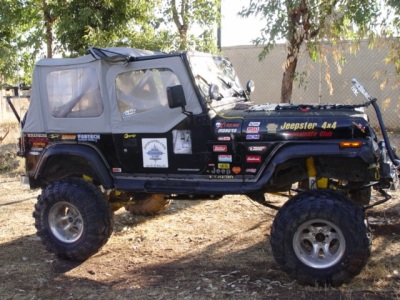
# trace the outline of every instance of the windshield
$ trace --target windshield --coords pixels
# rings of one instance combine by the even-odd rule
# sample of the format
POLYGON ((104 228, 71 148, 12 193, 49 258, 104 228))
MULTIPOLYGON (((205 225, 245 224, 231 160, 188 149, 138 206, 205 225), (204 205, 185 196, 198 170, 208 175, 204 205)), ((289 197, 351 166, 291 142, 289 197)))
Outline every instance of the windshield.
POLYGON ((234 97, 242 101, 245 96, 244 91, 231 63, 227 58, 220 56, 213 56, 208 54, 198 53, 193 53, 188 55, 190 66, 197 85, 204 98, 209 99, 209 88, 211 84, 216 84, 219 88, 220 95, 222 99, 234 97))

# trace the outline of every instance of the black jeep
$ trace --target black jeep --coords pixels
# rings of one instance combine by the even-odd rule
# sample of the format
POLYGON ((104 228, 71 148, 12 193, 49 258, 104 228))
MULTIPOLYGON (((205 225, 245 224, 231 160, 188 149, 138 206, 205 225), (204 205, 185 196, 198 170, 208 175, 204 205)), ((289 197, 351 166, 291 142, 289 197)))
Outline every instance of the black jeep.
POLYGON ((184 195, 194 199, 204 197, 217 199, 227 194, 241 194, 278 211, 271 232, 271 245, 275 259, 287 273, 305 284, 338 285, 348 281, 360 272, 369 258, 371 241, 364 210, 391 198, 384 190, 397 186, 399 160, 390 146, 376 100, 354 79, 354 91, 360 91, 368 100, 357 105, 283 104, 254 105, 248 97, 254 86, 250 80, 244 90, 228 58, 201 53, 183 52, 168 54, 122 48, 90 48, 86 56, 70 59, 42 59, 35 65, 30 107, 23 121, 19 154, 26 159, 26 178, 32 189, 42 188, 33 214, 38 234, 48 250, 64 258, 83 261, 94 254, 106 243, 113 231, 113 211, 123 206, 134 214, 156 214, 165 209, 173 198, 184 195), (371 105, 376 109, 384 140, 379 142, 362 108, 371 105), (291 198, 281 207, 272 206, 264 194, 290 191, 291 198), (371 188, 381 192, 383 200, 371 204, 371 188))

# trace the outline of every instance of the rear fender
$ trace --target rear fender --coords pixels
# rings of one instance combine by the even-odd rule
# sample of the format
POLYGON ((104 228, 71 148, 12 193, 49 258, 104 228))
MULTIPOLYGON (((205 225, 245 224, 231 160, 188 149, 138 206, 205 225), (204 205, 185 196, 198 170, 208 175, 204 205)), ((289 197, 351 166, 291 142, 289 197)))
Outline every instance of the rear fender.
POLYGON ((50 182, 61 179, 66 177, 86 175, 92 178, 101 184, 105 189, 109 189, 113 187, 113 181, 109 169, 108 164, 98 151, 92 146, 87 144, 71 145, 73 144, 56 144, 50 146, 43 152, 36 169, 31 177, 33 180, 33 185, 39 185, 37 187, 48 184, 50 182))

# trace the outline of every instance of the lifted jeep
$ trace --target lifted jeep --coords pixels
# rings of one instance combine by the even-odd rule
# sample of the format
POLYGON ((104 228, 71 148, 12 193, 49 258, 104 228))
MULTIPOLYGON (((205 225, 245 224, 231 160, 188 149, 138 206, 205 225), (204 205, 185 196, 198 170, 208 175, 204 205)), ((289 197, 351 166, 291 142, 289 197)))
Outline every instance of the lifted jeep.
POLYGON ((90 48, 86 56, 68 59, 42 59, 35 65, 30 106, 23 120, 19 155, 26 159, 26 179, 32 189, 42 188, 33 214, 38 234, 48 250, 63 258, 85 260, 98 251, 106 243, 113 231, 113 210, 123 207, 135 214, 156 214, 165 209, 173 198, 182 195, 217 199, 228 194, 241 194, 278 211, 272 227, 270 241, 274 257, 283 270, 304 284, 339 285, 349 281, 361 271, 369 259, 371 239, 364 211, 391 198, 384 190, 397 187, 399 160, 390 145, 376 99, 372 98, 357 80, 353 79, 354 89, 366 97, 365 103, 356 105, 286 104, 270 104, 254 105, 249 97, 254 85, 250 80, 244 91, 228 58, 201 53, 183 52, 168 54, 122 48, 90 48), (384 141, 379 141, 363 109, 370 105, 375 108, 382 131, 384 141), (264 194, 290 191, 293 196, 281 207, 272 206, 264 194), (371 187, 381 192, 383 200, 371 203, 371 187))

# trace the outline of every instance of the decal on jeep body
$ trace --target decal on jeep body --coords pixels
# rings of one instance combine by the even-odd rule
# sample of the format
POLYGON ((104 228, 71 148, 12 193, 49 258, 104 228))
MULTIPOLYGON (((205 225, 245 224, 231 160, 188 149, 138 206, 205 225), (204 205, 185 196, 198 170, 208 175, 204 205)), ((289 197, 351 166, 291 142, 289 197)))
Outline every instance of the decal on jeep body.
POLYGON ((218 162, 232 162, 232 155, 218 155, 218 162))
POLYGON ((167 139, 165 138, 142 138, 143 168, 168 168, 168 160, 167 139))
POLYGON ((62 140, 76 140, 76 135, 72 134, 63 134, 61 137, 62 140))
POLYGON ((90 142, 88 141, 97 142, 100 138, 100 134, 79 134, 77 135, 78 141, 85 142, 90 142))
POLYGON ((266 151, 267 147, 268 146, 262 145, 258 146, 248 146, 248 151, 251 152, 259 152, 264 153, 266 151))
POLYGON ((236 122, 238 121, 233 122, 225 121, 217 121, 215 124, 215 132, 218 134, 225 133, 223 134, 235 133, 240 132, 241 122, 236 122))
POLYGON ((284 124, 280 126, 280 128, 278 129, 285 130, 311 130, 316 128, 318 124, 317 123, 307 122, 292 122, 294 123, 288 122, 284 122, 284 124))
POLYGON ((213 152, 227 152, 228 148, 227 149, 227 145, 213 145, 213 152))
POLYGON ((260 129, 258 128, 260 127, 247 127, 246 132, 247 133, 251 134, 254 133, 258 133, 260 129))
POLYGON ((260 134, 255 134, 249 135, 250 134, 246 135, 246 140, 259 140, 260 138, 260 134))
POLYGON ((257 155, 248 155, 250 156, 246 156, 246 162, 249 163, 260 163, 261 161, 261 156, 257 155))
POLYGON ((174 130, 172 131, 173 137, 173 150, 175 154, 192 154, 192 150, 191 131, 189 130, 174 130))

